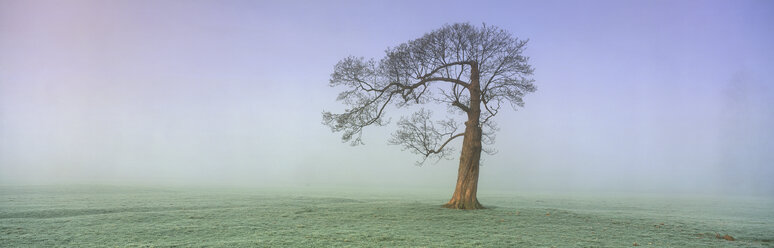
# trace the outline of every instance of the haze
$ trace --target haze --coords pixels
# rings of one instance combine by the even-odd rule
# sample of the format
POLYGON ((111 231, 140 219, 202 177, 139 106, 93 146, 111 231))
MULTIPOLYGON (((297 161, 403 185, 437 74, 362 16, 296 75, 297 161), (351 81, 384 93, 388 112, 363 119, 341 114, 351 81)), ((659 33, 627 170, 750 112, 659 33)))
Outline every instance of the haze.
MULTIPOLYGON (((498 115, 497 155, 484 157, 479 190, 592 191, 619 191, 752 194, 774 196, 774 81, 774 29, 774 1, 504 1, 500 2, 440 1, 148 1, 0 1, 0 185, 61 184, 201 185, 265 187, 286 186, 344 186, 454 189, 458 160, 444 160, 416 168, 417 156, 385 144, 394 126, 369 128, 364 133, 365 146, 351 147, 321 123, 321 111, 341 111, 344 107, 334 100, 341 89, 327 87, 335 63, 348 55, 382 58, 384 49, 418 37, 449 22, 496 25, 530 41, 525 54, 531 57, 538 91, 525 97, 526 107, 498 115)), ((401 113, 394 111, 387 114, 395 123, 401 113)))

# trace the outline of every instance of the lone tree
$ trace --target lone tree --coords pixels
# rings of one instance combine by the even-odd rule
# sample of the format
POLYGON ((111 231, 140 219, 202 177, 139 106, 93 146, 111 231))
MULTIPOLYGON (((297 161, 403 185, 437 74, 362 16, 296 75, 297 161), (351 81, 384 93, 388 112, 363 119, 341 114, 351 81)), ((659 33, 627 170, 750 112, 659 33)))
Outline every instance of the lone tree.
POLYGON ((527 42, 512 36, 509 32, 493 26, 476 27, 465 22, 441 27, 416 39, 386 50, 386 56, 377 62, 359 57, 348 57, 337 63, 330 79, 330 86, 343 86, 347 88, 336 98, 350 107, 342 114, 323 112, 323 123, 331 127, 333 132, 343 132, 342 140, 353 145, 363 144, 361 138, 363 128, 370 125, 384 126, 389 122, 384 119, 385 108, 391 103, 398 108, 405 108, 417 104, 439 103, 448 107, 450 112, 466 116, 464 131, 458 131, 459 123, 452 118, 433 122, 431 110, 421 109, 409 117, 402 117, 397 123, 398 129, 389 140, 390 144, 402 145, 404 149, 423 156, 419 166, 429 158, 447 158, 453 150, 447 145, 454 139, 463 137, 456 187, 452 197, 443 207, 458 209, 483 209, 476 196, 481 152, 493 153, 491 149, 482 149, 482 143, 489 145, 494 142, 494 131, 498 130, 491 119, 499 113, 502 105, 510 104, 512 108, 523 107, 523 96, 536 90, 531 77, 533 69, 528 63, 528 58, 522 55, 527 42))

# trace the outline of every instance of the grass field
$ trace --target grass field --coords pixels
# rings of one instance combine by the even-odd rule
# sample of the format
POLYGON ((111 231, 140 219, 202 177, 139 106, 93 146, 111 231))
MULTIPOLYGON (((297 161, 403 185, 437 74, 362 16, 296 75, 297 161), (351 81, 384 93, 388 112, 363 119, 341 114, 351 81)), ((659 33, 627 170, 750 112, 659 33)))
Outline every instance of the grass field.
POLYGON ((89 186, 26 186, 22 187, 0 187, 0 247, 56 246, 71 247, 109 246, 146 247, 190 246, 267 247, 287 246, 298 247, 362 246, 393 247, 632 247, 635 242, 641 247, 774 247, 774 203, 768 198, 728 198, 694 197, 574 195, 480 192, 479 200, 490 209, 471 211, 450 210, 438 207, 448 198, 448 192, 412 191, 405 193, 394 191, 336 189, 322 190, 302 189, 260 190, 156 188, 89 186), (730 241, 716 238, 716 234, 733 236, 736 240, 730 241))

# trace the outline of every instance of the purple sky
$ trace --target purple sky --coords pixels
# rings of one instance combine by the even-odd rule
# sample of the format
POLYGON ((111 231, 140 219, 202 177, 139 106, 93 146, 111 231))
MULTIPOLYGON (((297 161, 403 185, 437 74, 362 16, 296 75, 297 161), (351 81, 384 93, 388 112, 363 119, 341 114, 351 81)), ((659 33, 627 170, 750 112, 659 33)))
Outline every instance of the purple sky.
POLYGON ((501 153, 485 157, 480 189, 590 190, 617 189, 656 191, 774 193, 774 75, 774 1, 495 1, 487 2, 455 1, 158 1, 0 1, 0 184, 115 183, 250 185, 332 185, 414 186, 451 188, 456 178, 457 160, 443 161, 420 168, 412 166, 417 157, 385 144, 394 127, 372 128, 364 133, 367 146, 350 147, 321 124, 321 111, 343 109, 335 100, 338 90, 326 86, 336 61, 350 55, 381 58, 386 48, 418 37, 447 23, 462 22, 493 24, 531 41, 526 52, 534 66, 537 92, 525 98, 527 107, 498 116, 500 130, 495 148, 501 153))

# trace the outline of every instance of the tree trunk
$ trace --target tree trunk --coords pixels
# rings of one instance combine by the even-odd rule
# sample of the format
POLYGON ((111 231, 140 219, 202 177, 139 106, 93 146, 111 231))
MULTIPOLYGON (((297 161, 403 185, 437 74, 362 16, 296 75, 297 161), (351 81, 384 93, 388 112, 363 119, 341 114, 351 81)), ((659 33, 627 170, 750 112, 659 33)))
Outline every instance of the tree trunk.
POLYGON ((476 196, 479 173, 479 165, 482 148, 481 140, 482 132, 479 121, 481 111, 480 102, 481 94, 480 90, 478 65, 473 63, 471 71, 471 83, 469 88, 470 96, 470 102, 468 114, 468 119, 465 123, 466 125, 459 165, 457 182, 454 193, 450 201, 443 205, 445 208, 460 209, 482 209, 484 208, 478 201, 476 196))

